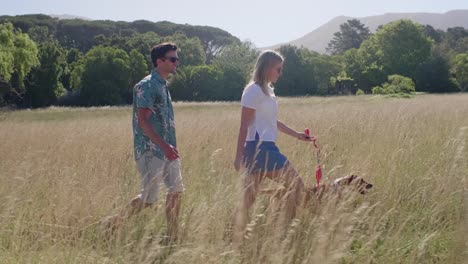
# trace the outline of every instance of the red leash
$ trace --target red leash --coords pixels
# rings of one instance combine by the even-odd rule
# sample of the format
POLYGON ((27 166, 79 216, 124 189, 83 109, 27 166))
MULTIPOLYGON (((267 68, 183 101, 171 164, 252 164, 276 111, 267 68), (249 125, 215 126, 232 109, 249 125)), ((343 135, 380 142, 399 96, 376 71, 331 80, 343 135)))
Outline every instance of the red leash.
MULTIPOLYGON (((316 177, 317 187, 318 189, 320 185, 320 181, 322 177, 322 172, 320 162, 320 150, 317 144, 316 145, 316 140, 315 140, 312 142, 315 149, 316 149, 317 155, 317 160, 316 173, 316 177)), ((310 136, 310 131, 307 127, 305 130, 305 134, 308 136, 310 136)))

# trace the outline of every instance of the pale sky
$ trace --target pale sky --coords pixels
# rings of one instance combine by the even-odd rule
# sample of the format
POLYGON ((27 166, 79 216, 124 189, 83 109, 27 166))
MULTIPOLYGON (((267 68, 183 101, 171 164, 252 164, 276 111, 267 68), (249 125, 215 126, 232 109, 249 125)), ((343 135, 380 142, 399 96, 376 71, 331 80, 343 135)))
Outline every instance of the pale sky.
POLYGON ((352 1, 348 0, 326 0, 322 1, 306 0, 269 1, 263 0, 233 0, 229 1, 215 0, 181 0, 177 1, 143 0, 42 0, 0 0, 0 15, 13 15, 39 13, 48 14, 68 14, 86 17, 92 19, 102 19, 132 21, 142 19, 153 21, 165 20, 177 23, 187 23, 193 25, 205 25, 218 27, 227 31, 242 40, 250 40, 258 47, 262 47, 290 41, 298 38, 306 34, 335 17, 342 15, 356 17, 360 17, 398 12, 425 12, 442 13, 456 9, 468 9, 468 0, 389 0, 385 1, 373 0, 352 1))

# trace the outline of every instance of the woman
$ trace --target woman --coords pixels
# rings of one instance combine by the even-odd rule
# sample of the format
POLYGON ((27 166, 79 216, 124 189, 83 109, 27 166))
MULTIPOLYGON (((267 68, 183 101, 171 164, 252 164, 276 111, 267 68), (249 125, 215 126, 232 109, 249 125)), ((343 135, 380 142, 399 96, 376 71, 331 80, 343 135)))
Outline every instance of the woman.
POLYGON ((268 50, 261 53, 257 60, 253 74, 253 80, 244 90, 241 101, 242 110, 241 115, 241 123, 238 138, 236 155, 234 165, 237 172, 243 164, 247 170, 244 189, 243 198, 238 210, 235 222, 237 232, 242 232, 247 222, 248 210, 254 203, 260 184, 265 177, 284 183, 288 191, 285 203, 285 219, 288 223, 295 215, 296 208, 300 200, 304 183, 287 159, 279 150, 275 143, 278 131, 282 132, 297 139, 305 141, 311 141, 316 139, 292 129, 277 119, 278 108, 272 83, 276 82, 281 75, 284 59, 278 52, 268 50))

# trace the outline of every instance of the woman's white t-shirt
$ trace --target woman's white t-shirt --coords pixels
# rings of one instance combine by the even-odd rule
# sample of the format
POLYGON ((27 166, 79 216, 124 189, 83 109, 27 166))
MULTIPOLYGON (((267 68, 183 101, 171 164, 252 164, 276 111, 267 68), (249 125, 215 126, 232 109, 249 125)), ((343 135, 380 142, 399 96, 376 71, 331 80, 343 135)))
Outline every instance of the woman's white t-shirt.
POLYGON ((241 105, 248 108, 255 109, 255 119, 249 127, 248 129, 246 141, 254 141, 256 132, 259 134, 260 141, 270 141, 275 142, 277 137, 277 118, 278 108, 276 98, 272 88, 271 91, 271 96, 269 96, 264 93, 259 85, 254 83, 244 89, 241 100, 241 105))

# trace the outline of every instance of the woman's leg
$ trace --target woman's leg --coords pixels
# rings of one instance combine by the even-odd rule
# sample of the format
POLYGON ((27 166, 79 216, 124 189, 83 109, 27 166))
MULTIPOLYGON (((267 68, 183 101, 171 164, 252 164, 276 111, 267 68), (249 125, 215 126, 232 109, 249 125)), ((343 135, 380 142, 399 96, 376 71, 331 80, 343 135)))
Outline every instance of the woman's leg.
POLYGON ((284 211, 284 221, 285 225, 289 224, 291 220, 295 218, 297 206, 301 203, 303 188, 304 190, 304 182, 295 169, 288 163, 285 167, 265 173, 248 174, 245 178, 244 188, 241 200, 236 210, 234 217, 234 237, 235 241, 241 241, 248 221, 248 213, 255 201, 262 180, 266 177, 283 184, 285 188, 284 194, 282 195, 283 205, 282 211, 284 211))
POLYGON ((234 239, 237 241, 241 241, 248 221, 248 214, 249 210, 255 202, 256 196, 259 190, 260 183, 264 177, 264 173, 253 173, 249 174, 246 174, 244 180, 244 186, 241 199, 235 213, 233 221, 234 229, 234 239))
POLYGON ((291 220, 295 218, 296 214, 296 208, 301 204, 304 185, 303 179, 299 176, 296 170, 288 163, 285 167, 266 173, 265 176, 275 181, 282 183, 285 187, 285 191, 282 197, 284 203, 285 223, 288 224, 291 220))

